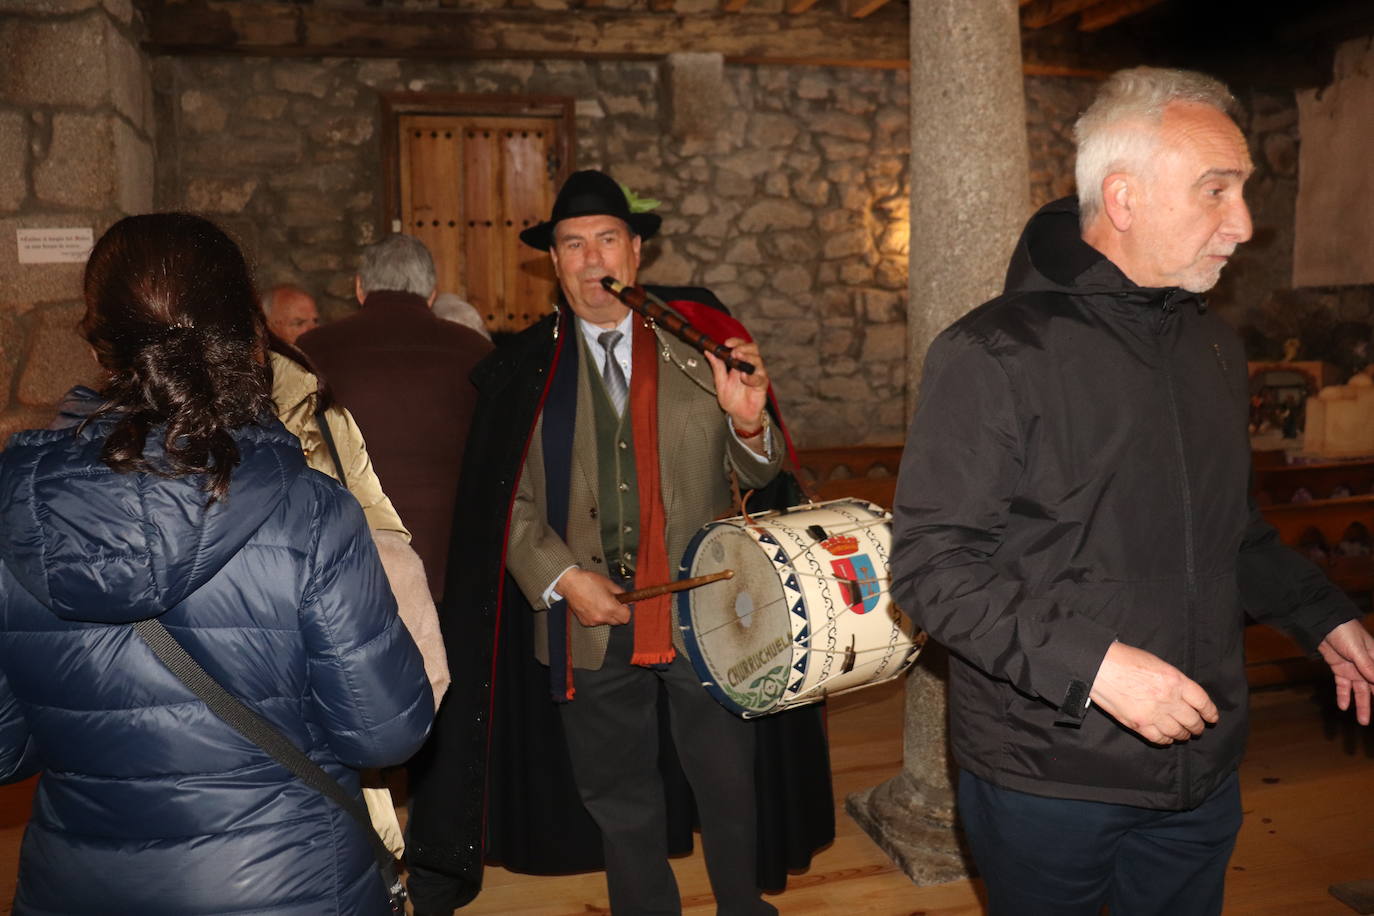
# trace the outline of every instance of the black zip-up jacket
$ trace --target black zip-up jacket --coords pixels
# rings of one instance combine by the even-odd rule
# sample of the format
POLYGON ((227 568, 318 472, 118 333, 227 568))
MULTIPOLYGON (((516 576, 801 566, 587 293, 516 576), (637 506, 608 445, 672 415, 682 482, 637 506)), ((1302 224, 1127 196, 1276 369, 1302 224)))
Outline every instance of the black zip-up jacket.
POLYGON ((1141 288, 1080 237, 1076 202, 1069 198, 1046 205, 1030 220, 1013 255, 1004 293, 955 322, 931 346, 896 493, 892 590, 899 605, 952 653, 949 711, 952 746, 957 765, 996 785, 1039 795, 1167 809, 1194 808, 1238 765, 1247 735, 1247 697, 1242 638, 1246 614, 1281 627, 1310 652, 1332 628, 1359 615, 1351 602, 1310 563, 1282 544, 1248 497, 1247 370, 1239 338, 1193 294, 1177 288, 1141 288), (1220 721, 1193 740, 1160 747, 1149 743, 1085 702, 1100 663, 1113 639, 1152 652, 1202 685, 1220 710, 1220 721))

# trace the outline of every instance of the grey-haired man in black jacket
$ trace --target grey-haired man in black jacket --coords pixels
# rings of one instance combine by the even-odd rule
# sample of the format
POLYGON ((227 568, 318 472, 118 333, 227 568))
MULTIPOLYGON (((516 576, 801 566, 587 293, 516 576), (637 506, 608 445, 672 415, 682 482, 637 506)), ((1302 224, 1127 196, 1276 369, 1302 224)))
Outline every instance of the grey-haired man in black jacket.
POLYGON ((1004 293, 958 320, 932 344, 897 489, 893 585, 896 601, 951 652, 950 735, 958 767, 960 815, 995 914, 1096 916, 1105 903, 1114 915, 1220 913, 1225 869, 1242 819, 1236 774, 1248 728, 1242 635, 1246 613, 1284 629, 1332 665, 1339 704, 1369 723, 1374 644, 1352 603, 1312 565, 1284 546, 1248 498, 1247 374, 1241 343, 1201 299, 1252 227, 1241 189, 1253 169, 1244 137, 1229 115, 1235 101, 1223 85, 1201 74, 1140 68, 1114 74, 1076 125, 1078 197, 1049 204, 1030 219, 1012 259, 1004 293))

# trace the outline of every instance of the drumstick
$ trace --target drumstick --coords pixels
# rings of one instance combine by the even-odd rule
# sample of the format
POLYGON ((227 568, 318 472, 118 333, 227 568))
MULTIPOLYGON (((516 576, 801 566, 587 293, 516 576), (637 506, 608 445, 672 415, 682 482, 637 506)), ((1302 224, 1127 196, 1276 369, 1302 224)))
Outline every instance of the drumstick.
POLYGON ((622 604, 628 604, 641 600, 686 590, 718 581, 733 578, 734 570, 726 569, 718 572, 643 588, 619 594, 615 596, 618 602, 622 604))

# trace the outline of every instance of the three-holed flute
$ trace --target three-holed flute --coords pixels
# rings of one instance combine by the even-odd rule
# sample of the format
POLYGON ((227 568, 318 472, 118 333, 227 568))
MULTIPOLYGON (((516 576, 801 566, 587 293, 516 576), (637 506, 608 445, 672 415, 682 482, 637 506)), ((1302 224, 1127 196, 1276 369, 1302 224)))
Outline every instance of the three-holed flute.
POLYGON ((641 287, 624 285, 610 276, 604 276, 600 282, 604 288, 633 310, 640 313, 693 347, 704 353, 708 352, 722 360, 729 368, 736 369, 745 374, 754 374, 756 367, 752 363, 730 356, 730 348, 706 335, 677 315, 660 299, 641 287))

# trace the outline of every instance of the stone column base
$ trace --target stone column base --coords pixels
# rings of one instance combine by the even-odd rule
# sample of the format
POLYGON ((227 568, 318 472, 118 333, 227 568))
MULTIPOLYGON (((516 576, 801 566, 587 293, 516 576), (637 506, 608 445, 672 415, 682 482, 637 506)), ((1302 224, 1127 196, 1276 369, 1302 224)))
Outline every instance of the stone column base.
POLYGON ((917 886, 935 885, 968 878, 973 872, 972 856, 966 852, 954 824, 954 814, 951 800, 931 800, 907 771, 903 770, 900 774, 877 786, 850 794, 846 799, 845 810, 870 837, 917 886))

